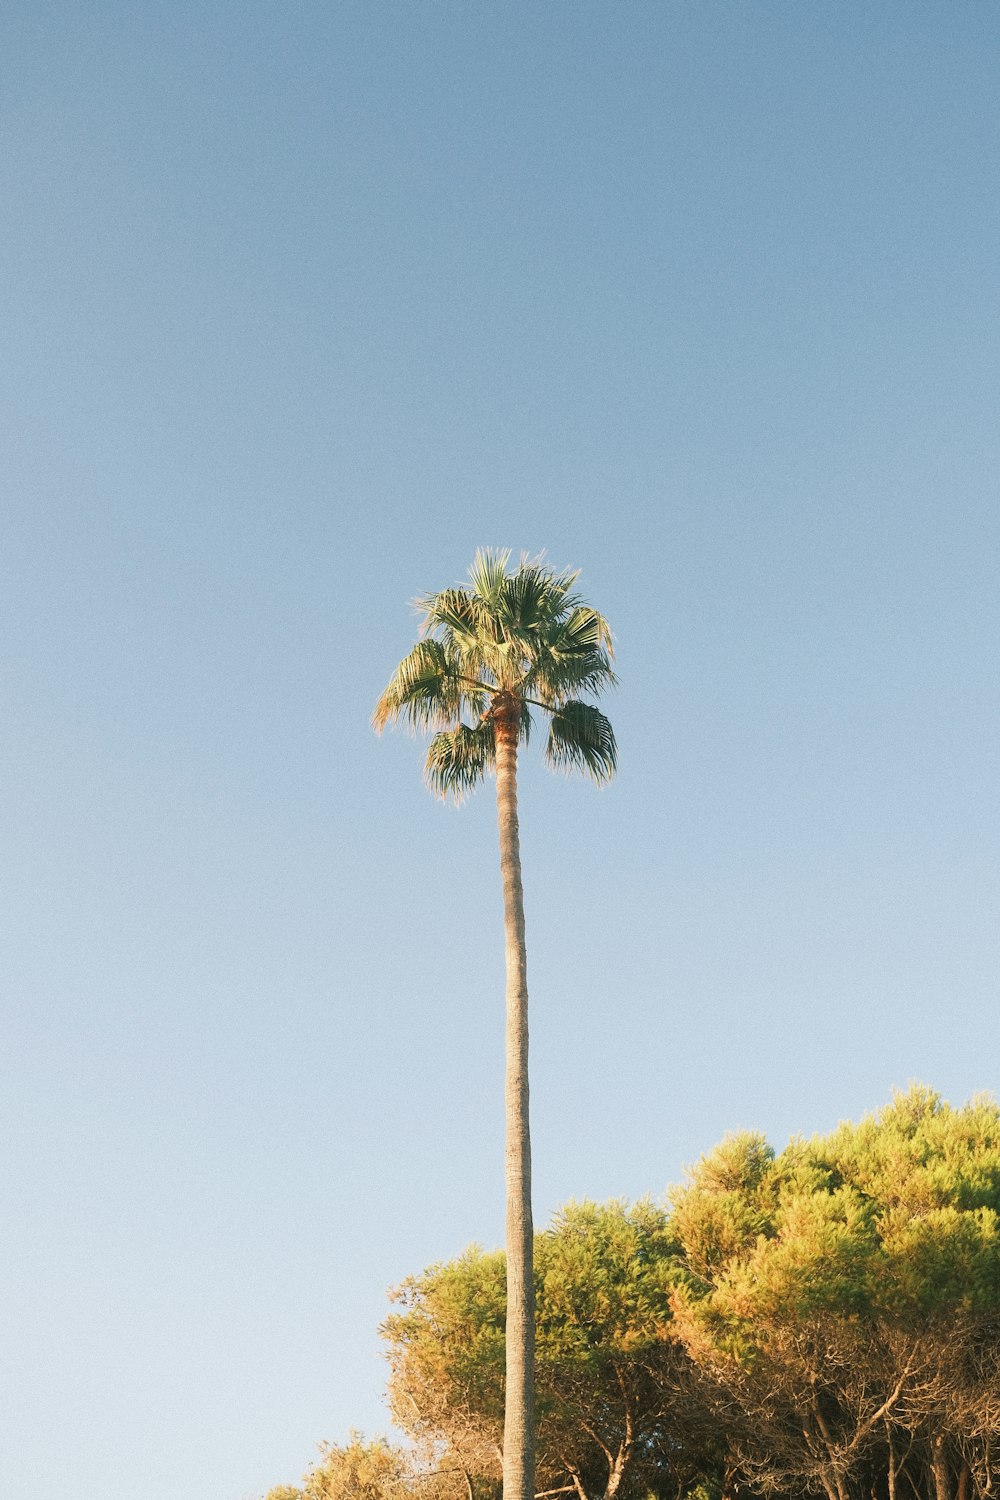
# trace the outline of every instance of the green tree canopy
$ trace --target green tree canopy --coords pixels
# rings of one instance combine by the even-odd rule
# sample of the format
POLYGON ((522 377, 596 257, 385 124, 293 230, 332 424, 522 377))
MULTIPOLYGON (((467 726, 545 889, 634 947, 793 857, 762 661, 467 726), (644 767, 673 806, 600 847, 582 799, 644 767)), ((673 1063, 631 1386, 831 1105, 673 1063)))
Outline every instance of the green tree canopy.
POLYGON ((680 1243, 682 1274, 674 1300, 677 1331, 703 1378, 707 1399, 728 1426, 748 1472, 766 1485, 811 1491, 839 1500, 883 1486, 894 1497, 904 1477, 912 1490, 943 1500, 976 1476, 986 1488, 994 1456, 989 1431, 1000 1394, 1000 1112, 984 1099, 953 1110, 928 1089, 914 1087, 877 1116, 841 1126, 828 1137, 794 1141, 777 1157, 758 1136, 734 1137, 704 1158, 675 1197, 672 1225, 680 1243))
MULTIPOLYGON (((876 1115, 775 1152, 758 1133, 730 1136, 695 1165, 668 1205, 571 1203, 535 1241, 538 1369, 538 1493, 587 1500, 736 1500, 739 1494, 788 1500, 995 1500, 1000 1476, 1000 1109, 986 1098, 953 1109, 927 1088, 913 1087, 876 1115)), ((412 1452, 354 1439, 345 1448, 328 1448, 301 1492, 272 1492, 276 1500, 497 1500, 504 1412, 505 1255, 473 1248, 402 1283, 383 1329, 390 1362, 390 1399, 395 1420, 415 1443, 412 1452)))
POLYGON ((409 1451, 380 1437, 367 1441, 361 1433, 352 1432, 346 1444, 323 1443, 320 1447, 320 1459, 305 1475, 301 1488, 281 1485, 268 1492, 264 1500, 455 1500, 457 1492, 454 1482, 434 1471, 421 1468, 409 1451))
POLYGON ((587 699, 615 682, 611 633, 607 621, 575 591, 577 571, 556 572, 539 561, 525 558, 511 571, 509 551, 477 551, 468 583, 423 596, 416 602, 421 618, 421 639, 401 661, 376 706, 373 722, 377 730, 401 721, 418 731, 432 732, 424 765, 428 783, 436 793, 459 801, 496 767, 497 726, 511 722, 517 742, 528 742, 538 710, 547 717, 546 761, 555 769, 580 769, 601 782, 613 775, 617 757, 615 737, 609 720, 587 699))
MULTIPOLYGON (((535 1241, 538 1407, 538 1490, 575 1492, 579 1500, 675 1493, 679 1482, 691 1482, 712 1458, 684 1385, 685 1356, 673 1336, 670 1298, 676 1248, 664 1211, 647 1202, 633 1206, 585 1203, 570 1204, 535 1241)), ((455 1260, 409 1279, 395 1293, 399 1309, 382 1325, 391 1363, 390 1396, 395 1421, 419 1441, 445 1444, 451 1459, 489 1485, 498 1478, 502 1429, 505 1290, 503 1255, 472 1248, 455 1260)))

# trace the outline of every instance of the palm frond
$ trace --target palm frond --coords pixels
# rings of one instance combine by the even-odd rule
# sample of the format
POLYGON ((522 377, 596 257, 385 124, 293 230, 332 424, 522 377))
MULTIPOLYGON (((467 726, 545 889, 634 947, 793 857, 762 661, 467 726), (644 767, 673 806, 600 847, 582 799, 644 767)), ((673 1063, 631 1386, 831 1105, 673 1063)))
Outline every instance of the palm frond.
POLYGON ((459 804, 484 777, 485 773, 495 763, 495 745, 493 723, 487 720, 474 727, 461 724, 454 729, 437 733, 429 743, 425 765, 425 779, 433 792, 443 798, 451 797, 459 804))
POLYGON ((415 729, 434 728, 454 722, 460 713, 463 700, 475 695, 465 693, 458 679, 456 665, 443 643, 433 639, 425 639, 418 642, 400 664, 377 703, 371 722, 379 734, 389 724, 403 719, 415 729))
POLYGON ((580 603, 575 603, 566 620, 563 638, 568 648, 588 648, 604 650, 610 660, 614 658, 613 639, 608 621, 590 606, 580 603))
POLYGON ((607 621, 575 592, 577 571, 554 572, 539 558, 522 555, 517 568, 509 570, 509 550, 479 550, 470 571, 470 581, 418 599, 422 617, 420 642, 400 664, 376 707, 373 722, 377 730, 399 722, 436 733, 427 754, 427 781, 440 795, 464 796, 494 762, 493 726, 487 717, 493 705, 504 702, 517 712, 520 742, 527 742, 532 729, 532 707, 543 707, 553 716, 545 755, 552 766, 581 769, 599 781, 608 780, 616 766, 614 733, 606 717, 582 698, 614 685, 612 636, 607 621))
POLYGON ((473 592, 481 602, 496 612, 507 578, 507 566, 511 555, 509 549, 496 550, 490 549, 479 549, 469 571, 473 592))
POLYGON ((474 644, 483 625, 483 607, 470 588, 460 585, 424 596, 415 602, 424 615, 422 630, 424 634, 436 634, 448 638, 458 649, 467 648, 474 644))
POLYGON ((521 690, 530 696, 540 696, 555 706, 582 691, 597 692, 616 686, 618 680, 606 652, 601 649, 587 648, 572 650, 552 649, 544 642, 538 645, 521 685, 521 690))
POLYGON ((546 753, 547 762, 555 769, 580 769, 600 783, 610 779, 617 767, 617 745, 610 721, 593 705, 577 700, 570 700, 552 713, 546 753))
POLYGON ((575 575, 566 575, 564 579, 556 579, 552 573, 538 562, 523 559, 516 572, 508 577, 500 598, 500 608, 506 625, 513 634, 529 639, 534 632, 549 626, 564 608, 565 588, 575 575))
POLYGON ((599 692, 618 683, 612 667, 613 644, 606 620, 590 607, 577 605, 568 616, 558 618, 533 642, 532 663, 523 681, 522 690, 530 696, 539 696, 557 706, 580 692, 599 692))
POLYGON ((560 661, 545 657, 535 663, 523 679, 520 690, 528 697, 538 699, 553 709, 583 693, 598 693, 617 684, 618 680, 603 654, 592 653, 560 661))
POLYGON ((482 680, 485 692, 491 691, 509 674, 506 663, 507 638, 497 609, 489 607, 470 587, 458 586, 422 598, 416 603, 423 612, 422 633, 445 644, 462 676, 482 680))

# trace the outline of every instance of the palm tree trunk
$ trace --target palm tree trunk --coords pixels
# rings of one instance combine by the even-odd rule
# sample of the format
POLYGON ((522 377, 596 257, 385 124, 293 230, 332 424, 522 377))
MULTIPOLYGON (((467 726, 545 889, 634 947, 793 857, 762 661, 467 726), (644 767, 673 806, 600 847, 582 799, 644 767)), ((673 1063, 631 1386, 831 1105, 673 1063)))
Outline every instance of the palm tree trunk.
POLYGON ((527 995, 525 931, 519 845, 516 773, 518 722, 514 716, 498 715, 495 721, 498 816, 506 949, 506 1266, 507 1281, 506 1370, 503 1462, 503 1500, 534 1500, 534 1322, 533 1239, 529 1121, 527 995))

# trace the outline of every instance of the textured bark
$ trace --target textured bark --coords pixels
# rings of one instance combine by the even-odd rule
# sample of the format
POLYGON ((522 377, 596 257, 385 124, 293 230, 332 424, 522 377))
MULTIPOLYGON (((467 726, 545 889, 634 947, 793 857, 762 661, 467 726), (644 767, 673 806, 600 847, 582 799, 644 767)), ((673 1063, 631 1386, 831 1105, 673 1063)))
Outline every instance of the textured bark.
POLYGON ((944 1438, 937 1435, 932 1442, 932 1470, 934 1482, 936 1500, 951 1500, 951 1484, 944 1438))
POLYGON ((527 993, 525 931, 518 831, 516 770, 518 719, 501 711, 495 718, 498 819, 504 906, 506 965, 506 1251, 507 1280, 506 1365, 503 1465, 503 1500, 532 1500, 534 1489, 534 1347, 535 1332, 529 1119, 527 993))

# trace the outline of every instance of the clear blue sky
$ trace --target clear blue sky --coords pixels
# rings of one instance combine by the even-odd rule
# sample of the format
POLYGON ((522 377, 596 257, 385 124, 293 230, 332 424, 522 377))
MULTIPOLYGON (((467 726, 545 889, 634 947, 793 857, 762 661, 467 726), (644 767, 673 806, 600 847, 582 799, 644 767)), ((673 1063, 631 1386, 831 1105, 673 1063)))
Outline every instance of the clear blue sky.
POLYGON ((0 1494, 39 1500, 68 1485, 76 1500, 239 1500, 301 1474, 319 1440, 386 1426, 376 1328, 389 1284, 474 1240, 501 1239, 502 933, 491 791, 454 814, 422 791, 417 745, 370 734, 372 703, 414 634, 408 599, 460 578, 478 545, 510 545, 574 566, 618 634, 621 777, 604 793, 528 768, 522 777, 538 1219, 570 1197, 657 1194, 731 1127, 762 1127, 776 1143, 876 1107, 914 1076, 957 1101, 998 1084, 998 460, 1000 8, 990 3, 776 3, 406 0, 7 3, 2 38, 2 523, 3 1197, 0 1494))

